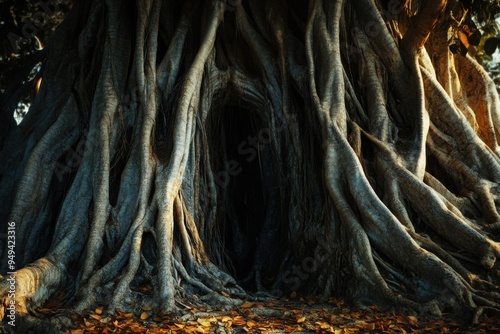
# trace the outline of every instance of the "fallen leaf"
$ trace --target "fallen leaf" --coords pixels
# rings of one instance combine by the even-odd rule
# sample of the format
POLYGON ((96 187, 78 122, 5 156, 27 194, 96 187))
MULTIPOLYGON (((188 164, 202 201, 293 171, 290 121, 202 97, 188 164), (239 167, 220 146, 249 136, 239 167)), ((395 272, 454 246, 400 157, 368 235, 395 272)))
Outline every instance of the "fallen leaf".
POLYGON ((246 324, 245 318, 244 320, 242 317, 235 317, 233 320, 233 324, 237 326, 242 326, 246 324))
POLYGON ((91 314, 90 317, 96 320, 100 320, 102 318, 97 314, 91 314))
POLYGON ((140 316, 140 319, 143 320, 147 319, 149 316, 150 315, 146 312, 142 312, 140 316))
POLYGON ((306 317, 304 316, 302 317, 298 319, 297 318, 297 323, 303 323, 306 319, 306 317))
POLYGON ((81 329, 73 329, 75 330, 71 330, 71 334, 82 334, 85 332, 81 329))
POLYGON ((407 324, 409 323, 408 320, 405 316, 397 316, 396 318, 396 322, 400 324, 407 324))
POLYGON ((208 321, 204 319, 202 319, 204 320, 200 319, 199 318, 198 323, 204 327, 210 327, 211 325, 212 324, 208 321), (201 320, 203 321, 200 321, 201 320))
POLYGON ((323 329, 328 329, 330 326, 328 323, 324 322, 323 321, 320 325, 320 328, 323 329))
POLYGON ((226 297, 229 298, 230 298, 230 295, 227 293, 223 291, 222 290, 221 294, 226 297))
POLYGON ((418 321, 418 320, 416 316, 410 316, 406 317, 408 318, 410 322, 415 323, 419 322, 418 321))
POLYGON ((375 323, 362 323, 357 326, 361 327, 359 328, 370 331, 374 331, 375 329, 375 323))
POLYGON ((95 313, 99 315, 103 313, 103 307, 98 307, 100 308, 95 309, 95 313))
POLYGON ((255 321, 250 320, 246 322, 246 325, 251 328, 256 326, 258 324, 254 322, 255 321))
POLYGON ((253 305, 253 303, 248 302, 243 304, 240 306, 240 307, 244 309, 247 308, 251 308, 253 305))

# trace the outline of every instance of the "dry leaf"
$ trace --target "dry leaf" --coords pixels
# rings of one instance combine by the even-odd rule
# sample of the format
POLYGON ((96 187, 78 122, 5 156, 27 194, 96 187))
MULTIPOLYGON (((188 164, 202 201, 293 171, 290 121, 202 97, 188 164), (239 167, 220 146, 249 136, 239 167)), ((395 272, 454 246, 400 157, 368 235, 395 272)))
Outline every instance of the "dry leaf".
POLYGON ((223 291, 222 290, 221 294, 226 297, 229 298, 230 298, 230 295, 227 293, 223 291))
POLYGON ((375 330, 375 323, 363 323, 359 325, 359 327, 365 330, 371 331, 375 330))
POLYGON ((72 329, 70 333, 73 334, 82 334, 85 332, 81 329, 74 329, 73 331, 72 329))
POLYGON ((100 308, 95 309, 95 313, 99 315, 103 313, 103 307, 98 307, 100 308))
POLYGON ((152 307, 150 306, 143 306, 141 309, 144 311, 148 311, 152 310, 152 307))
POLYGON ((304 316, 302 317, 298 319, 297 318, 297 323, 303 323, 306 319, 306 317, 304 316))
POLYGON ((242 317, 235 317, 233 320, 233 324, 237 326, 242 326, 246 324, 245 318, 244 320, 242 317))
POLYGON ((206 319, 201 319, 201 318, 197 320, 199 324, 203 326, 204 327, 210 327, 211 325, 210 321, 209 321, 206 319))
POLYGON ((402 316, 397 316, 396 319, 397 323, 404 324, 408 324, 408 321, 406 317, 402 316))
POLYGON ((97 314, 91 314, 90 317, 96 320, 100 320, 102 318, 97 314))
POLYGON ((320 327, 322 329, 326 329, 330 328, 330 325, 329 324, 325 322, 321 322, 320 327))
POLYGON ((142 312, 140 316, 140 319, 143 320, 147 319, 149 316, 150 315, 146 312, 142 312))
POLYGON ((418 321, 418 320, 416 316, 407 316, 407 317, 409 320, 410 321, 413 323, 417 323, 418 321))
POLYGON ((258 324, 254 322, 255 321, 250 320, 246 322, 246 325, 251 328, 256 326, 258 324))
POLYGON ((248 302, 243 304, 240 306, 240 307, 244 309, 247 308, 249 308, 253 306, 253 303, 248 302))

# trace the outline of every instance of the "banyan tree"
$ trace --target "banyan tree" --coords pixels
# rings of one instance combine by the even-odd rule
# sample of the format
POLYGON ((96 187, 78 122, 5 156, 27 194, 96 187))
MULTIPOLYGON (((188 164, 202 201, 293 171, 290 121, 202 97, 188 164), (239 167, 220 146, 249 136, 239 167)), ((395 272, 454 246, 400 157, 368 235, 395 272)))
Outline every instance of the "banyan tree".
POLYGON ((62 289, 67 293, 67 307, 78 311, 102 303, 112 310, 122 304, 136 286, 151 285, 153 303, 167 312, 178 309, 182 300, 230 308, 246 299, 295 292, 323 297, 341 297, 358 307, 371 305, 437 314, 444 311, 473 314, 500 309, 499 273, 500 237, 500 103, 494 83, 469 52, 451 53, 450 42, 464 40, 466 8, 460 1, 336 0, 284 1, 195 0, 77 1, 46 46, 30 60, 41 65, 41 71, 31 80, 20 80, 1 97, 2 132, 0 136, 0 214, 2 238, 2 279, 0 286, 5 315, 10 304, 8 273, 15 271, 15 301, 17 316, 25 315, 62 289), (21 89, 33 90, 37 95, 19 126, 12 117, 21 89), (15 248, 7 236, 15 234, 15 248))

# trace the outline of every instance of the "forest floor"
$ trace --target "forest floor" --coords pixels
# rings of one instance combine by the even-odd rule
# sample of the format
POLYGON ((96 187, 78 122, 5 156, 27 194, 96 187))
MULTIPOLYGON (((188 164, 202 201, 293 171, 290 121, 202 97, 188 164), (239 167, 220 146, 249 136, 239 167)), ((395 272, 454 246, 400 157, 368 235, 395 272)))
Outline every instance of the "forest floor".
POLYGON ((313 298, 304 298, 294 295, 284 298, 261 301, 249 301, 232 310, 212 310, 205 307, 196 307, 185 304, 181 314, 163 314, 161 310, 149 306, 143 302, 130 301, 127 310, 116 309, 113 313, 105 313, 101 307, 76 314, 65 312, 60 303, 61 295, 59 300, 57 296, 43 306, 37 309, 37 314, 42 317, 69 316, 73 324, 66 329, 68 334, 103 333, 227 333, 334 333, 338 334, 363 333, 500 333, 500 317, 482 315, 479 324, 472 325, 469 319, 454 319, 447 314, 438 319, 427 316, 416 316, 401 314, 397 312, 382 312, 375 306, 363 311, 355 310, 344 305, 343 301, 332 299, 326 302, 313 298))
MULTIPOLYGON (((145 301, 150 291, 146 288, 136 293, 146 298, 129 301, 127 310, 116 309, 114 313, 105 314, 102 308, 97 308, 78 315, 72 314, 73 325, 67 332, 72 334, 95 333, 260 333, 329 333, 342 334, 371 332, 376 333, 500 333, 500 318, 483 315, 479 325, 470 325, 471 319, 454 319, 446 314, 438 319, 427 316, 416 316, 400 314, 396 312, 381 312, 376 306, 364 311, 357 311, 344 305, 343 301, 332 299, 326 302, 313 298, 303 298, 293 294, 286 298, 274 299, 263 301, 249 301, 230 311, 212 310, 205 307, 190 306, 186 301, 182 314, 163 314, 161 310, 148 306, 145 301)), ((41 314, 49 316, 61 311, 57 296, 37 311, 41 314)))

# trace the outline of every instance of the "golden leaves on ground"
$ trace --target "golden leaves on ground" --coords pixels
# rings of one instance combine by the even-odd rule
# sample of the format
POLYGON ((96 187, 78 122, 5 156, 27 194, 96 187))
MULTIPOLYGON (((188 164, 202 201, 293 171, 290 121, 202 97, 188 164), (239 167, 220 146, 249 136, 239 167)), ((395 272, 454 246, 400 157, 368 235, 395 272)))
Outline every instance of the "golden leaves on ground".
POLYGON ((162 312, 149 306, 137 307, 135 312, 126 311, 118 309, 112 314, 106 314, 102 307, 90 310, 75 321, 75 327, 68 332, 72 334, 91 333, 146 333, 150 334, 163 333, 206 333, 223 332, 246 333, 284 333, 307 332, 345 334, 374 332, 381 333, 458 333, 469 332, 488 333, 500 329, 499 324, 486 318, 483 324, 473 327, 468 327, 463 324, 459 324, 447 318, 431 320, 415 316, 380 312, 377 307, 370 307, 370 311, 353 311, 343 306, 342 302, 332 299, 327 303, 319 304, 318 300, 301 298, 274 300, 266 302, 245 302, 233 311, 212 311, 202 307, 198 309, 187 309, 183 318, 176 317, 162 312))
POLYGON ((239 307, 243 309, 251 308, 253 305, 253 303, 247 302, 248 303, 244 303, 239 307))

